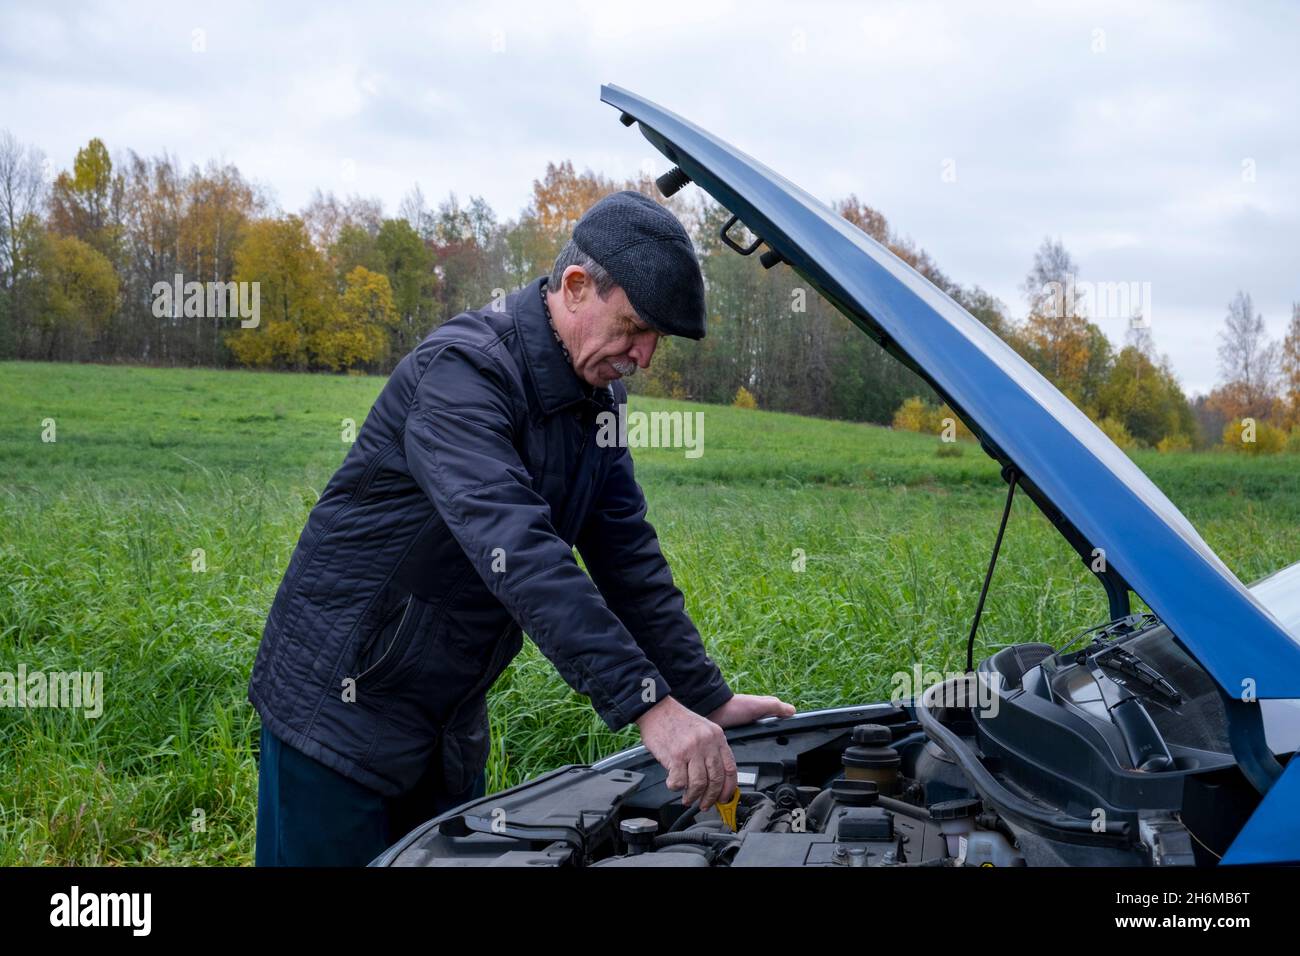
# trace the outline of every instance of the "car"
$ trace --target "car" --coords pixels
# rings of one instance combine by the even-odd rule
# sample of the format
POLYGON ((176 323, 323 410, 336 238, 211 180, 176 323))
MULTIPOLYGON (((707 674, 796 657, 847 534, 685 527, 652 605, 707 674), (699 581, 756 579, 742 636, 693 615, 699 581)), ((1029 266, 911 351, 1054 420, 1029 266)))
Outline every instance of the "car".
MULTIPOLYGON (((512 788, 466 803, 419 826, 371 863, 378 866, 1116 866, 1195 866, 1300 862, 1300 761, 1290 759, 1300 744, 1300 562, 1247 587, 1234 576, 1174 505, 1094 423, 999 337, 887 249, 793 183, 703 129, 628 90, 607 84, 601 97, 674 165, 657 183, 667 195, 693 182, 733 213, 721 237, 742 256, 759 252, 763 268, 785 263, 889 353, 919 374, 966 423, 1009 487, 998 544, 1017 491, 1033 501, 1094 574, 1107 599, 1109 618, 1070 642, 1012 644, 977 664, 967 651, 967 670, 897 699, 770 718, 726 731, 739 769, 735 806, 688 809, 665 785, 665 772, 643 747, 633 747, 588 766, 565 765, 512 788), (738 221, 756 238, 743 246, 730 234, 738 221)), ((995 544, 978 606, 982 608, 998 553, 995 544)))

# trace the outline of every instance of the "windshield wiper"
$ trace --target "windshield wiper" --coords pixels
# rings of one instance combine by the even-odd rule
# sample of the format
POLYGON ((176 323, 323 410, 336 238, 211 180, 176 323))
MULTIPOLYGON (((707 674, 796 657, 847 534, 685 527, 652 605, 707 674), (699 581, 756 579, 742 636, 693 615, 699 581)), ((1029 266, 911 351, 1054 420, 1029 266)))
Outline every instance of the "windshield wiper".
POLYGON ((1094 655, 1093 660, 1099 666, 1118 671, 1133 678, 1151 690, 1163 695, 1176 705, 1182 703, 1182 696, 1177 690, 1163 675, 1132 652, 1122 647, 1113 645, 1094 655))
POLYGON ((1181 694, 1161 673, 1119 642, 1121 638, 1131 637, 1160 623, 1158 616, 1150 612, 1132 614, 1089 628, 1058 650, 1057 654, 1063 657, 1070 646, 1085 637, 1092 635, 1092 642, 1088 646, 1074 653, 1074 662, 1081 665, 1092 664, 1125 674, 1155 693, 1161 694, 1174 704, 1182 703, 1181 694))

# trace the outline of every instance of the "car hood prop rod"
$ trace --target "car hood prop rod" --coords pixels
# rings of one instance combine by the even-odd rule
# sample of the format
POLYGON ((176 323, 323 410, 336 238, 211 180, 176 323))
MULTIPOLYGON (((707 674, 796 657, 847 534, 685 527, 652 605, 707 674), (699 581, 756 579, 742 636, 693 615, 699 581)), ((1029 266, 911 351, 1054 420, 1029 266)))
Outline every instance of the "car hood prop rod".
POLYGON ((1005 504, 986 575, 983 584, 968 639, 966 665, 966 671, 971 674, 974 670, 973 651, 976 634, 980 621, 1011 509, 1019 474, 1013 466, 1008 465, 1003 470, 1002 474, 1009 486, 1005 504))

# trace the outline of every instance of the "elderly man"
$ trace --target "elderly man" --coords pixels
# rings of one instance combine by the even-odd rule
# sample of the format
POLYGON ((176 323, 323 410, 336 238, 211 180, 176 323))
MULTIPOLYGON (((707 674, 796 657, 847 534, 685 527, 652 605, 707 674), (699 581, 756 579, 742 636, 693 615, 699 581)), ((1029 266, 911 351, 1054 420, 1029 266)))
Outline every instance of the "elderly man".
POLYGON ((460 314, 436 330, 400 362, 371 409, 350 451, 311 512, 268 616, 249 686, 249 698, 263 719, 256 857, 258 865, 363 865, 417 824, 482 793, 489 743, 486 692, 522 647, 522 628, 612 730, 636 722, 645 746, 667 771, 666 785, 703 809, 733 796, 737 769, 722 728, 795 711, 775 697, 734 694, 704 649, 657 542, 627 448, 597 440, 597 416, 627 400, 620 378, 648 365, 661 335, 704 337, 704 284, 689 237, 673 214, 638 192, 621 192, 599 201, 580 220, 550 275, 479 310, 460 314), (571 550, 577 545, 590 575, 583 573, 571 550))

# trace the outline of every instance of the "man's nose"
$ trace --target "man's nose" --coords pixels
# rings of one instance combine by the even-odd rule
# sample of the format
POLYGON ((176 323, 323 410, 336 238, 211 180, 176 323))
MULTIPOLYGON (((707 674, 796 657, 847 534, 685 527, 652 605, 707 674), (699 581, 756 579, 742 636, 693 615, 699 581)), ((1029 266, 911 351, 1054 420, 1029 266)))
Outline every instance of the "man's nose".
POLYGON ((659 335, 655 333, 651 333, 644 337, 639 337, 629 353, 638 366, 644 369, 649 367, 653 355, 657 347, 659 335))

